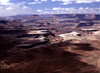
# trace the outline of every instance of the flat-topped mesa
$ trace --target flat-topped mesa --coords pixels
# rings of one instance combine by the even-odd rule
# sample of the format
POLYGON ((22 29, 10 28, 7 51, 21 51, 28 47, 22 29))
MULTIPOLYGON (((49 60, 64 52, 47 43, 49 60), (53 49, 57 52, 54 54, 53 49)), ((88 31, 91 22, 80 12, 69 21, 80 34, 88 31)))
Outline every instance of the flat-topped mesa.
POLYGON ((62 34, 58 35, 61 37, 70 36, 79 36, 80 34, 80 33, 73 31, 73 32, 62 34))
POLYGON ((29 38, 33 39, 33 38, 35 39, 38 38, 36 39, 40 38, 41 40, 48 37, 49 36, 55 37, 55 33, 54 35, 51 31, 47 30, 31 30, 29 31, 25 34, 19 35, 14 38, 26 38, 30 39, 29 38))
POLYGON ((81 36, 81 34, 77 32, 73 31, 73 32, 62 34, 59 35, 59 37, 61 37, 63 41, 72 40, 73 39, 77 39, 75 38, 81 36))
POLYGON ((49 43, 47 40, 41 40, 43 41, 38 41, 34 43, 28 44, 22 44, 18 45, 17 49, 18 48, 29 49, 30 48, 38 46, 39 47, 41 45, 45 45, 49 43))
POLYGON ((39 35, 43 35, 45 37, 49 35, 55 36, 51 31, 45 30, 38 30, 36 31, 32 30, 28 32, 28 34, 39 35))
POLYGON ((90 35, 95 34, 93 33, 99 31, 99 30, 95 28, 91 28, 89 29, 81 29, 79 30, 82 35, 90 35))
POLYGON ((27 33, 29 34, 46 34, 50 33, 50 31, 44 30, 38 30, 36 31, 32 30, 27 33))
POLYGON ((82 29, 79 31, 83 31, 86 32, 84 31, 90 32, 94 32, 99 30, 97 29, 92 28, 90 29, 82 29))

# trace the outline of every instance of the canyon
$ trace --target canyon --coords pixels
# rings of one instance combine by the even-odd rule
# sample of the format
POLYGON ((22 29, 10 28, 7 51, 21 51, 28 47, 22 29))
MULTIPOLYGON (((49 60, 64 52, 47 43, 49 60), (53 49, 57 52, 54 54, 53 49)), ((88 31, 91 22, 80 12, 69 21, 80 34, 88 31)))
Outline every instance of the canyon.
POLYGON ((7 17, 0 17, 0 64, 1 62, 0 71, 2 73, 100 73, 100 15, 98 14, 53 14, 51 15, 19 15, 7 17))

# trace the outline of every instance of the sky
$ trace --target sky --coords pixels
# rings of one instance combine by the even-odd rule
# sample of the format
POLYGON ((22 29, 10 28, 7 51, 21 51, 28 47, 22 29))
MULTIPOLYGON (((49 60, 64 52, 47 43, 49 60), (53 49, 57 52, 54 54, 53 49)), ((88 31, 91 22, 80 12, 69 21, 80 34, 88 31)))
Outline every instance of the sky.
POLYGON ((14 15, 29 14, 100 14, 100 0, 0 0, 0 16, 10 16, 14 15))

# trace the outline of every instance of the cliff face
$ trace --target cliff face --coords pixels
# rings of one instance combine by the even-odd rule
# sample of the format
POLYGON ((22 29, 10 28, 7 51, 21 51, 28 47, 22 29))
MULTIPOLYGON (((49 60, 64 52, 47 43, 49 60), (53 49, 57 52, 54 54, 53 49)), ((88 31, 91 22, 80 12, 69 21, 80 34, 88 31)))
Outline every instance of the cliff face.
POLYGON ((93 23, 81 23, 76 27, 84 27, 85 25, 85 27, 89 26, 93 26, 95 24, 93 23))
POLYGON ((77 44, 73 43, 69 43, 65 42, 63 43, 61 43, 49 45, 43 47, 30 49, 31 50, 27 49, 26 50, 20 49, 16 49, 12 48, 14 49, 13 52, 11 50, 7 50, 10 51, 3 54, 6 56, 1 59, 1 73, 52 73, 56 72, 57 73, 61 72, 65 73, 69 72, 67 73, 90 73, 94 72, 95 73, 99 73, 99 60, 100 50, 92 47, 91 48, 90 44, 84 43, 77 44), (6 55, 7 54, 9 55, 6 55))
POLYGON ((97 16, 93 14, 90 15, 85 15, 85 17, 83 18, 89 19, 93 19, 97 16))
POLYGON ((99 20, 94 19, 96 18, 99 19, 99 15, 94 15, 76 14, 56 14, 54 15, 50 15, 50 17, 43 16, 42 18, 37 15, 22 16, 14 17, 13 17, 15 21, 9 21, 5 22, 6 20, 5 21, 0 23, 0 68, 0 72, 3 73, 100 73, 100 37, 99 30, 100 32, 99 24, 99 20), (22 22, 21 22, 17 20, 26 20, 22 22), (94 25, 95 23, 95 30, 93 30, 94 25), (62 37, 58 35, 62 35, 64 37, 62 37))

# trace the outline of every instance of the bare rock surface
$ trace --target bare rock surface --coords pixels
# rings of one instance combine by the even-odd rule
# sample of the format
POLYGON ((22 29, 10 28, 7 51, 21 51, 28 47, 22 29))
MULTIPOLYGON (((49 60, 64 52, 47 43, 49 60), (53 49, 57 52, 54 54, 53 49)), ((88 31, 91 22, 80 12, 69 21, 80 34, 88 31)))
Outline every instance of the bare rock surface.
POLYGON ((55 14, 51 15, 27 15, 11 16, 11 19, 5 18, 4 17, 5 20, 2 19, 4 18, 0 18, 0 72, 3 73, 100 73, 100 36, 99 31, 100 33, 100 27, 99 22, 100 24, 100 18, 99 20, 100 15, 98 14, 86 14, 88 15, 82 14, 55 14))

